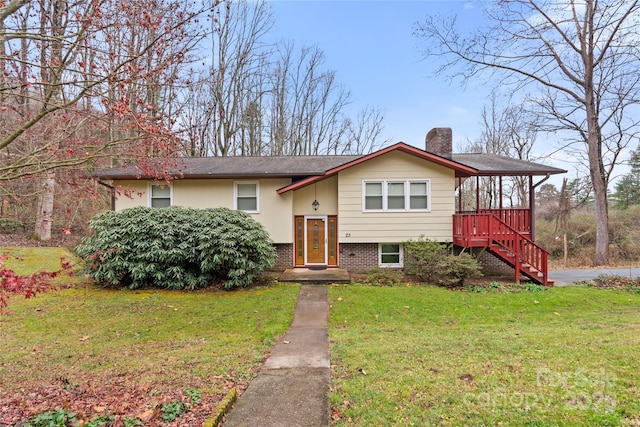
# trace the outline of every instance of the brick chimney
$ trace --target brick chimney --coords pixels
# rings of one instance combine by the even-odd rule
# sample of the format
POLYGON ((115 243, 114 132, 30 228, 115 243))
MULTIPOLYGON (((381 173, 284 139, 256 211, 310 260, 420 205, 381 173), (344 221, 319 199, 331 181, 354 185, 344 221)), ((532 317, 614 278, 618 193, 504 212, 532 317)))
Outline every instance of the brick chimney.
POLYGON ((451 159, 452 155, 452 128, 432 128, 427 134, 425 140, 425 151, 429 152, 448 159, 451 159))

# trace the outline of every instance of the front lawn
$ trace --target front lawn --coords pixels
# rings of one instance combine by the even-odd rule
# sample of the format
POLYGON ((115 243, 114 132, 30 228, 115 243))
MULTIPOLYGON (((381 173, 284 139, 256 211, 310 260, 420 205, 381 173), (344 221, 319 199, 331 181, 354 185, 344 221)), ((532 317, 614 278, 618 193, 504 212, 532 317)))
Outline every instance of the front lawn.
POLYGON ((556 288, 541 292, 499 293, 471 293, 431 287, 378 287, 349 285, 330 287, 330 328, 332 367, 331 405, 333 425, 380 426, 437 425, 592 426, 640 425, 640 372, 638 365, 640 350, 640 295, 628 292, 578 287, 556 288))
MULTIPOLYGON (((292 319, 299 286, 288 284, 228 292, 208 290, 189 292, 148 290, 134 291, 105 290, 91 285, 77 285, 70 289, 49 292, 30 299, 13 296, 8 304, 13 314, 0 316, 0 425, 13 425, 19 422, 18 416, 33 415, 62 407, 77 414, 76 419, 91 419, 109 414, 120 419, 142 419, 145 425, 168 425, 160 418, 162 405, 180 400, 193 403, 192 421, 175 421, 173 425, 195 425, 210 414, 216 404, 232 386, 244 387, 256 372, 276 339, 286 331, 292 319)), ((46 253, 50 248, 33 248, 51 259, 59 258, 58 252, 46 253)))

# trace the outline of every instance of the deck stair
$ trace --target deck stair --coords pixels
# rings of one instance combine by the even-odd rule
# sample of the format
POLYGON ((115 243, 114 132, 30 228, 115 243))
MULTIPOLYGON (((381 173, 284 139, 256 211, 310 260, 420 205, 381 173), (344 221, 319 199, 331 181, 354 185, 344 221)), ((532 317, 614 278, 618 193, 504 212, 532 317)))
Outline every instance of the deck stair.
POLYGON ((485 212, 481 213, 454 214, 454 244, 465 247, 484 247, 495 256, 515 269, 515 281, 519 284, 522 274, 534 282, 547 286, 553 286, 553 282, 548 277, 548 252, 531 240, 529 232, 519 231, 505 221, 498 215, 493 212, 485 212))

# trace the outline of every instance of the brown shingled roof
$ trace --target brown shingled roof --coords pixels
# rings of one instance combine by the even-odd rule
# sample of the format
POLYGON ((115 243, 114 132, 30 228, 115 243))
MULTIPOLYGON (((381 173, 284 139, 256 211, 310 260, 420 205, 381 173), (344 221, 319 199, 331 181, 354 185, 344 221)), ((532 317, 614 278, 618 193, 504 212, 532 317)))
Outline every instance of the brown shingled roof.
MULTIPOLYGON (((181 158, 176 160, 178 166, 170 169, 173 175, 188 178, 226 178, 249 177, 296 177, 322 174, 326 171, 359 158, 363 156, 287 156, 233 157, 221 157, 181 158)), ((125 167, 115 168, 95 172, 90 175, 99 179, 123 179, 154 178, 150 176, 145 176, 133 165, 125 167)))
POLYGON ((531 175, 538 176, 542 175, 566 173, 566 170, 528 161, 490 154, 470 153, 452 154, 452 160, 476 169, 481 176, 495 176, 499 175, 508 176, 527 176, 531 175))
MULTIPOLYGON (((426 157, 437 160, 441 159, 445 164, 453 166, 461 176, 470 176, 468 168, 478 171, 470 175, 496 175, 517 176, 540 175, 566 173, 565 170, 536 163, 496 155, 471 153, 453 154, 450 160, 440 157, 403 143, 399 143, 368 155, 325 156, 302 156, 220 157, 180 158, 175 160, 177 166, 170 169, 172 176, 190 179, 207 178, 249 178, 272 177, 324 177, 327 172, 354 164, 359 160, 363 161, 395 149, 399 149, 416 155, 423 153, 426 157)), ((155 177, 144 174, 132 164, 131 166, 109 169, 95 172, 89 175, 98 179, 149 179, 155 177)))

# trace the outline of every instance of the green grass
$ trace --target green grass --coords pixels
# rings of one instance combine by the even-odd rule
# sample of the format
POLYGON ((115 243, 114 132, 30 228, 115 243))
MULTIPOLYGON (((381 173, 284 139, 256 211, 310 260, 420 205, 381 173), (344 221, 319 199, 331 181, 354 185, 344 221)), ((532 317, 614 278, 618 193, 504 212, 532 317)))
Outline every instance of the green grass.
MULTIPOLYGON (((148 290, 136 291, 107 290, 90 285, 39 294, 34 298, 12 297, 8 302, 13 314, 0 316, 0 390, 28 390, 33 385, 64 379, 72 384, 126 376, 133 381, 147 383, 162 383, 203 390, 224 386, 225 381, 236 381, 248 378, 262 361, 276 339, 286 331, 292 319, 299 286, 280 284, 271 286, 230 292, 209 290, 194 292, 148 290)), ((26 259, 50 259, 54 269, 55 259, 59 260, 60 251, 50 248, 30 248, 21 256, 26 259)), ((27 262, 12 267, 24 274, 37 267, 27 262)))
POLYGON ((5 253, 10 256, 5 263, 6 267, 12 269, 18 274, 29 274, 45 270, 50 271, 56 271, 61 269, 61 258, 74 261, 76 263, 80 261, 67 248, 53 247, 43 247, 39 248, 27 247, 0 247, 0 254, 5 253))
POLYGON ((405 425, 512 425, 516 426, 637 425, 640 421, 640 372, 638 365, 640 350, 640 295, 624 292, 575 287, 557 288, 535 293, 470 293, 431 287, 374 287, 349 285, 330 288, 330 335, 333 372, 330 399, 334 409, 335 425, 379 426, 405 425))

